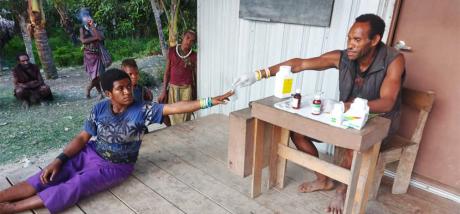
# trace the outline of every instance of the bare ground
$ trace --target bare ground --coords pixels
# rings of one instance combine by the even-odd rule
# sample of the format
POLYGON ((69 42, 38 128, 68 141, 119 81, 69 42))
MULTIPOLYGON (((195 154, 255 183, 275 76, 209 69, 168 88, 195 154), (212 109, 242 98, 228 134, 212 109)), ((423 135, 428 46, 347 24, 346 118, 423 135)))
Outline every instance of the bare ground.
MULTIPOLYGON (((31 163, 42 162, 48 159, 50 155, 57 154, 60 149, 81 130, 84 120, 87 116, 92 106, 99 101, 96 97, 97 93, 93 88, 92 99, 86 99, 84 95, 84 89, 87 83, 88 79, 82 66, 57 69, 60 77, 55 80, 44 80, 50 86, 54 96, 55 100, 47 105, 36 105, 32 106, 27 110, 23 109, 20 102, 16 101, 12 93, 12 79, 9 72, 0 73, 0 171, 31 163)), ((136 59, 140 70, 144 71, 156 77, 159 70, 163 69, 164 61, 163 57, 159 56, 153 56, 140 59, 136 59)), ((155 98, 158 94, 159 79, 155 78, 155 85, 152 89, 155 98)), ((116 62, 111 67, 120 67, 120 63, 116 62)))

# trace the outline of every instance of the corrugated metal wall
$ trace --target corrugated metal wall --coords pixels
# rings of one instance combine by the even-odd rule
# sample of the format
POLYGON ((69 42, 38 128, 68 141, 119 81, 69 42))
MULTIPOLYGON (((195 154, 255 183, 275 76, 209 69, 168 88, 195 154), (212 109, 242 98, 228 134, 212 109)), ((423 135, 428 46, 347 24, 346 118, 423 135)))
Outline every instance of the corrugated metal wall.
MULTIPOLYGON (((198 21, 197 25, 198 41, 198 97, 206 97, 220 95, 231 89, 231 83, 240 74, 273 65, 291 58, 305 58, 314 57, 326 52, 337 49, 344 49, 346 45, 346 39, 349 27, 353 24, 355 18, 361 14, 368 13, 374 13, 380 15, 387 24, 387 30, 382 41, 386 40, 388 29, 391 22, 395 0, 335 0, 330 28, 299 25, 251 21, 239 18, 239 0, 198 0, 198 21)), ((316 91, 324 92, 325 97, 338 99, 338 69, 329 69, 324 71, 305 71, 295 75, 295 88, 300 88, 304 94, 312 94, 316 91)), ((256 83, 250 87, 238 90, 237 99, 224 106, 215 107, 211 109, 199 111, 199 115, 203 116, 211 113, 222 113, 227 114, 232 111, 248 107, 248 102, 273 95, 274 91, 274 78, 256 83)), ((318 149, 322 152, 333 154, 333 146, 326 144, 317 144, 318 149)))
MULTIPOLYGON (((243 73, 266 67, 294 57, 306 58, 317 56, 328 51, 345 48, 347 31, 357 16, 364 13, 375 13, 383 17, 389 27, 395 0, 336 0, 334 4, 331 26, 327 28, 321 27, 252 21, 239 18, 239 0, 198 0, 198 19, 197 28, 198 38, 198 89, 199 97, 205 97, 218 95, 228 91, 234 78, 243 73)), ((336 69, 331 69, 324 71, 309 71, 296 74, 296 88, 301 88, 303 93, 313 93, 317 91, 323 91, 326 97, 333 98, 338 98, 338 74, 336 69)), ((261 81, 251 86, 238 91, 237 100, 232 102, 225 106, 215 107, 209 110, 200 111, 201 116, 211 113, 228 113, 248 106, 248 102, 273 95, 274 81, 273 79, 261 81)))

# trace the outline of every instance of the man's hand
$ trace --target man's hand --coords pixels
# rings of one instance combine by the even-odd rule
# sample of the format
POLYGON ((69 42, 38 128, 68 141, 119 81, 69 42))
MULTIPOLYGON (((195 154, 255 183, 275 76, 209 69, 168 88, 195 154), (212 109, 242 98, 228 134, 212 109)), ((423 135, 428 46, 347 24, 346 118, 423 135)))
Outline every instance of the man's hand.
POLYGON ((214 105, 223 104, 227 104, 225 103, 231 99, 228 98, 234 94, 234 92, 232 91, 230 91, 228 92, 223 95, 212 98, 212 103, 214 107, 214 105))
POLYGON ((243 74, 238 77, 235 80, 232 85, 233 89, 235 89, 238 87, 244 87, 249 86, 253 84, 257 81, 256 74, 255 72, 250 72, 243 74))
POLYGON ((162 90, 162 91, 159 96, 158 98, 158 102, 161 103, 166 103, 167 99, 167 97, 166 90, 162 90))
POLYGON ((61 167, 62 163, 61 160, 57 159, 56 159, 46 167, 43 170, 40 176, 40 181, 41 179, 42 184, 46 184, 53 180, 59 171, 61 167))

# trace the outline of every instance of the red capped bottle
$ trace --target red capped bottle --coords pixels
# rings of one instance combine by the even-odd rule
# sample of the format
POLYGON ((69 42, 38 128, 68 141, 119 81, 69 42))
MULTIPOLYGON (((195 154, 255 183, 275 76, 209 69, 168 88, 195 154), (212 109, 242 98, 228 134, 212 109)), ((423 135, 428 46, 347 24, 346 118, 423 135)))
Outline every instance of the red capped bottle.
POLYGON ((294 95, 292 99, 292 101, 291 105, 293 109, 300 109, 301 103, 301 93, 300 89, 296 89, 296 93, 294 95))
POLYGON ((311 112, 313 115, 317 115, 321 114, 321 96, 319 95, 315 95, 311 105, 311 112))

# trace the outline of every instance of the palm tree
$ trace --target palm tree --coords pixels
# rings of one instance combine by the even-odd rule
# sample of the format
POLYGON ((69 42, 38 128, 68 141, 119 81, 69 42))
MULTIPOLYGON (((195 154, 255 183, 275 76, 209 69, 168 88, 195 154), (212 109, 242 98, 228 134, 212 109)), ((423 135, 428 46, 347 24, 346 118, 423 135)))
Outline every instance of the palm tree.
POLYGON ((27 29, 28 18, 27 11, 27 0, 19 0, 17 1, 6 1, 6 7, 10 9, 10 11, 15 18, 18 24, 21 31, 21 35, 22 35, 27 54, 29 55, 29 58, 30 62, 35 63, 35 59, 33 54, 32 45, 32 40, 30 36, 29 32, 27 29))
POLYGON ((160 15, 161 15, 159 7, 158 0, 150 0, 156 23, 160 44, 162 50, 162 54, 165 58, 167 56, 168 50, 168 49, 165 43, 164 34, 163 35, 161 20, 160 15))
POLYGON ((77 44, 77 36, 74 31, 72 20, 68 14, 69 14, 65 0, 52 0, 53 4, 60 17, 60 23, 64 30, 68 35, 73 43, 76 44, 77 44))
POLYGON ((49 46, 47 34, 45 28, 45 23, 46 23, 41 0, 28 0, 28 7, 29 17, 31 22, 30 29, 34 37, 40 60, 42 64, 45 75, 47 79, 56 79, 58 76, 56 68, 53 61, 51 48, 49 46))
POLYGON ((18 14, 17 16, 19 21, 19 25, 23 39, 25 47, 26 47, 26 53, 28 54, 30 62, 35 64, 35 60, 32 47, 32 40, 29 33, 27 29, 27 25, 26 20, 27 18, 25 14, 18 14))
POLYGON ((169 39, 168 39, 170 48, 171 47, 177 45, 178 18, 179 12, 180 0, 171 0, 170 11, 170 18, 168 21, 168 25, 169 39))

